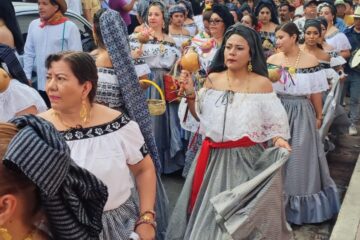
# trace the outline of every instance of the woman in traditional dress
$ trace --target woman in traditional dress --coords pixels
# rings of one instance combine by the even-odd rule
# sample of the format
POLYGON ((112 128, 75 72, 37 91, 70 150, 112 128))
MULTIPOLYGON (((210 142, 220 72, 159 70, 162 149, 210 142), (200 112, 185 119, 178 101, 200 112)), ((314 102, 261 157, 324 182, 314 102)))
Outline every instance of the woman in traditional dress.
MULTIPOLYGON (((209 67, 213 59, 223 40, 224 34, 229 27, 234 24, 234 20, 228 9, 223 5, 215 4, 212 9, 212 13, 209 21, 210 25, 210 36, 199 34, 192 39, 192 44, 196 49, 196 51, 199 55, 200 68, 198 76, 201 79, 196 79, 196 85, 204 83, 201 80, 205 79, 208 73, 209 67)), ((199 122, 195 120, 191 114, 184 114, 188 110, 186 104, 180 104, 179 113, 182 118, 180 118, 180 122, 183 128, 191 133, 189 141, 188 149, 186 153, 185 164, 182 175, 186 177, 202 141, 202 137, 199 133, 199 122)), ((186 99, 182 99, 182 103, 186 101, 186 99)))
MULTIPOLYGON (((148 76, 164 91, 164 74, 167 74, 180 56, 180 52, 172 38, 168 34, 167 23, 165 18, 166 14, 166 8, 163 2, 155 0, 150 5, 148 9, 147 20, 146 20, 151 32, 150 40, 143 44, 139 42, 137 33, 130 36, 130 44, 133 51, 140 49, 141 53, 139 58, 144 60, 146 64, 150 67, 151 72, 148 76)), ((185 146, 182 141, 180 131, 180 124, 177 115, 179 103, 175 102, 170 102, 166 104, 166 112, 162 115, 152 117, 154 134, 156 144, 158 150, 163 173, 171 173, 181 169, 184 165, 185 146)), ((155 88, 151 87, 148 90, 148 97, 152 99, 159 99, 160 95, 155 88)))
POLYGON ((282 73, 279 81, 273 84, 274 89, 278 94, 288 114, 290 127, 291 136, 290 143, 292 147, 292 152, 285 169, 285 192, 287 204, 286 209, 287 218, 288 222, 300 225, 307 223, 318 223, 332 218, 339 210, 339 198, 336 186, 330 175, 322 143, 316 130, 321 127, 323 118, 322 111, 322 93, 328 89, 328 84, 325 71, 322 70, 316 57, 302 51, 297 44, 300 32, 294 23, 289 22, 279 26, 276 32, 277 44, 279 48, 280 52, 272 56, 268 59, 268 63, 274 67, 278 67, 282 73))
POLYGON ((169 8, 170 25, 169 26, 169 36, 172 37, 176 44, 179 49, 181 49, 183 43, 190 39, 190 34, 188 30, 184 27, 184 23, 186 14, 186 8, 185 8, 181 5, 174 5, 169 8))
POLYGON ((315 19, 309 19, 305 21, 304 30, 304 37, 305 43, 299 48, 305 52, 315 56, 326 73, 327 79, 330 86, 330 89, 324 93, 323 97, 324 101, 323 108, 323 124, 319 130, 319 134, 321 139, 325 144, 327 151, 330 143, 332 145, 327 137, 329 130, 335 119, 336 119, 335 125, 339 125, 342 122, 347 122, 346 118, 341 120, 342 116, 345 111, 341 105, 340 106, 340 101, 342 89, 340 83, 341 79, 337 71, 332 68, 331 62, 331 58, 330 54, 324 51, 320 43, 321 33, 322 33, 320 21, 315 19))
POLYGON ((262 40, 262 44, 266 58, 273 54, 275 51, 275 44, 276 40, 275 35, 275 29, 279 23, 275 4, 272 0, 260 0, 257 5, 254 11, 254 15, 257 17, 260 24, 259 32, 262 40))
POLYGON ((185 19, 184 26, 189 32, 191 37, 196 35, 198 31, 197 26, 193 19, 193 11, 192 6, 190 1, 184 0, 179 0, 178 3, 178 4, 184 6, 182 7, 186 8, 186 14, 185 19))
POLYGON ((349 128, 351 124, 347 111, 343 108, 344 98, 344 84, 346 79, 346 75, 344 69, 345 63, 346 65, 346 60, 337 52, 333 46, 326 42, 326 38, 325 36, 327 31, 328 25, 327 20, 323 17, 318 17, 317 20, 319 20, 321 25, 321 36, 319 41, 324 51, 328 53, 331 57, 330 62, 330 66, 339 74, 340 80, 339 86, 341 94, 340 93, 339 104, 336 110, 336 116, 334 120, 333 126, 331 127, 331 131, 333 135, 340 135, 348 133, 349 128))
POLYGON ((223 42, 210 68, 210 73, 203 88, 196 95, 190 72, 183 70, 180 79, 186 91, 189 108, 194 117, 200 120, 201 133, 205 136, 200 152, 191 168, 170 220, 166 239, 208 240, 239 239, 254 239, 254 236, 272 239, 290 239, 290 232, 285 219, 282 190, 281 167, 286 161, 290 147, 286 141, 290 136, 286 113, 275 93, 268 78, 265 60, 261 46, 261 40, 255 31, 238 23, 230 27, 225 34, 223 42), (285 147, 265 149, 264 143, 270 140, 277 147, 285 147))
POLYGON ((328 3, 324 2, 326 3, 321 3, 317 8, 317 10, 320 16, 324 17, 327 21, 328 27, 327 25, 327 30, 325 34, 325 38, 326 42, 334 48, 334 51, 338 52, 342 57, 346 59, 346 58, 350 57, 350 52, 351 46, 349 41, 344 33, 340 32, 338 28, 335 26, 336 20, 336 8, 328 3))
MULTIPOLYGON (((107 10, 101 10, 96 13, 94 17, 94 36, 98 46, 96 59, 96 63, 99 77, 95 100, 96 102, 125 113, 129 115, 131 119, 138 123, 146 144, 149 150, 152 159, 157 170, 157 192, 156 201, 157 223, 157 235, 156 239, 160 240, 164 238, 167 225, 168 215, 167 211, 168 199, 160 178, 161 166, 160 160, 152 130, 151 118, 148 111, 145 94, 139 87, 139 81, 136 75, 142 75, 148 73, 139 73, 139 64, 137 74, 135 71, 132 58, 130 56, 130 50, 126 26, 122 19, 117 12, 109 9, 107 10)), ((142 64, 148 65, 144 61, 142 64)))
POLYGON ((0 240, 81 240, 98 239, 102 228, 101 216, 108 196, 107 187, 91 173, 75 164, 70 155, 70 150, 64 139, 57 131, 51 123, 33 115, 15 117, 8 123, 0 123, 0 204, 1 208, 0 217, 0 240))
MULTIPOLYGON (((108 186, 109 197, 105 205, 102 218, 103 228, 100 238, 105 240, 122 239, 129 239, 134 230, 142 239, 155 239, 156 225, 154 212, 156 189, 156 174, 154 166, 138 124, 129 117, 126 113, 120 112, 94 102, 96 91, 98 75, 94 59, 89 54, 82 52, 64 52, 56 54, 49 55, 46 61, 47 75, 46 91, 50 99, 52 108, 39 116, 54 124, 55 128, 62 134, 71 150, 71 156, 78 165, 90 171, 108 186), (139 198, 139 205, 138 207, 132 193, 133 184, 132 176, 134 177, 139 198)), ((117 66, 118 62, 113 60, 113 65, 117 66)))

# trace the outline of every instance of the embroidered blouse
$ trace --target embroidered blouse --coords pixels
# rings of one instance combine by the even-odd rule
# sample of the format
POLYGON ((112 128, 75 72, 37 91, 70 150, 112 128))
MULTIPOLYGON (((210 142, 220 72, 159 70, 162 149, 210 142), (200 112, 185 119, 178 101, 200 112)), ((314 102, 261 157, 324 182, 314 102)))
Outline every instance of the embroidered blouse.
POLYGON ((327 81, 326 72, 322 69, 320 65, 308 68, 298 68, 295 74, 290 74, 288 68, 284 69, 281 75, 280 81, 273 83, 273 88, 276 93, 281 94, 298 96, 302 96, 309 95, 315 93, 319 93, 328 90, 329 86, 327 81))
POLYGON ((93 127, 88 128, 72 129, 61 132, 65 139, 71 150, 71 156, 78 165, 88 170, 105 183, 108 188, 109 196, 103 211, 115 209, 125 202, 129 198, 131 193, 131 189, 134 185, 129 169, 127 165, 137 164, 148 154, 148 150, 144 142, 144 140, 137 123, 133 121, 126 115, 122 114, 111 122, 93 127))
MULTIPOLYGON (((180 57, 181 54, 175 43, 171 43, 166 41, 151 40, 142 46, 143 55, 139 59, 143 59, 151 69, 156 68, 167 69, 171 69, 176 60, 180 57)), ((135 50, 135 49, 140 47, 140 44, 133 33, 130 37, 130 44, 131 50, 135 50)))

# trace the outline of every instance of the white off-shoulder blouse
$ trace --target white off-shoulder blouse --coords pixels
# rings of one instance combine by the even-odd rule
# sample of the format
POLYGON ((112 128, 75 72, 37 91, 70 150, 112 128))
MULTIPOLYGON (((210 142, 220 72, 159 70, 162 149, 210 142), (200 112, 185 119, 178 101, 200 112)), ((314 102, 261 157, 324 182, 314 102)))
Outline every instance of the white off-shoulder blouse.
POLYGON ((183 100, 180 105, 179 112, 180 121, 183 128, 194 131, 199 125, 201 134, 217 142, 228 141, 234 141, 248 136, 252 141, 259 143, 265 142, 277 136, 283 137, 285 139, 289 139, 290 135, 287 115, 284 108, 275 92, 267 93, 236 93, 229 91, 221 91, 204 88, 200 90, 196 105, 197 113, 200 119, 200 123, 197 123, 192 117, 186 122, 183 121, 186 108, 186 104, 183 100))

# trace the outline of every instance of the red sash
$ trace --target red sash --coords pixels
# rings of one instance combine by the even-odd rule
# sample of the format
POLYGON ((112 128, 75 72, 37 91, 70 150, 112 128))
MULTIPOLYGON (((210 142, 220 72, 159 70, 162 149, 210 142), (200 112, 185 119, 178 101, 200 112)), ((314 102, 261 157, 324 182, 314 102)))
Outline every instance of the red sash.
POLYGON ((210 150, 216 148, 224 149, 226 148, 245 147, 249 147, 255 145, 256 143, 252 141, 247 137, 244 137, 236 141, 220 142, 214 142, 209 138, 207 138, 203 141, 199 157, 198 158, 196 167, 193 180, 191 194, 189 202, 189 207, 188 209, 190 213, 193 208, 197 198, 198 193, 200 189, 204 176, 207 166, 208 161, 210 154, 210 150))

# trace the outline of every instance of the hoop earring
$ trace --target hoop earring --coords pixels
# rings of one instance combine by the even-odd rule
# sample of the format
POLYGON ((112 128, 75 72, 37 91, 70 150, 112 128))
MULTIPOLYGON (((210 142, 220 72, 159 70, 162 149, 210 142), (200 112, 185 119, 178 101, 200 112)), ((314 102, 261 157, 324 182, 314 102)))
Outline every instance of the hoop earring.
POLYGON ((84 100, 83 99, 82 104, 80 111, 80 117, 83 124, 87 123, 89 121, 90 115, 90 111, 89 111, 87 106, 86 105, 86 101, 84 100))
POLYGON ((251 61, 249 61, 247 68, 248 72, 252 72, 253 71, 253 67, 251 61))
POLYGON ((0 233, 1 239, 6 240, 12 240, 12 237, 6 228, 0 228, 0 233))

